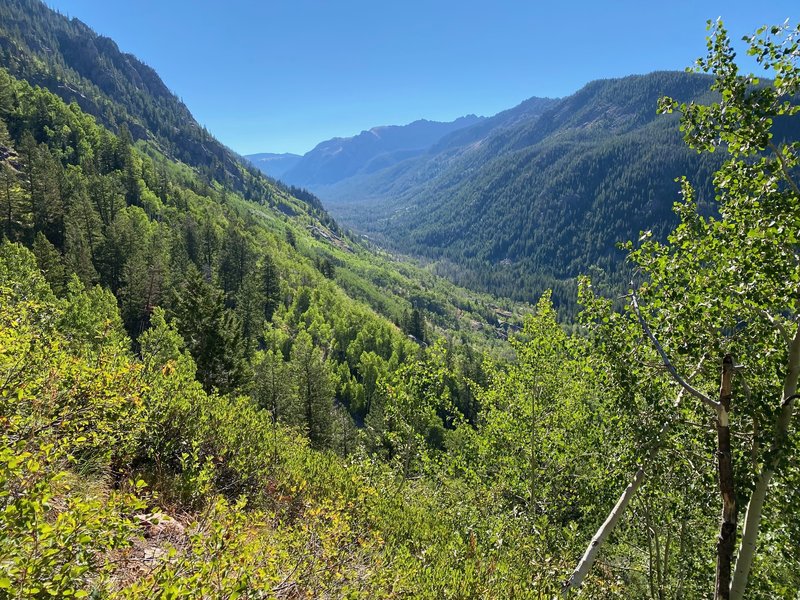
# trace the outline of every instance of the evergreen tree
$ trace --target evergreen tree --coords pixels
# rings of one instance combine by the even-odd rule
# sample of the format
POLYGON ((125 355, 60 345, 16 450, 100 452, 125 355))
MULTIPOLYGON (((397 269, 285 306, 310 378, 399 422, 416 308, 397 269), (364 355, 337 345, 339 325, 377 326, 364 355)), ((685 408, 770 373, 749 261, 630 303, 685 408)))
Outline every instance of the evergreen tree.
POLYGON ((80 185, 74 189, 72 201, 65 219, 65 261, 70 271, 74 272, 86 284, 96 282, 100 278, 94 264, 99 264, 98 257, 104 243, 104 237, 101 230, 101 220, 90 201, 85 187, 80 185))
POLYGON ((168 282, 169 264, 169 236, 167 228, 156 223, 145 223, 140 240, 126 262, 123 271, 125 284, 120 291, 121 310, 128 332, 135 338, 149 326, 150 315, 156 306, 161 305, 168 282))
POLYGON ((330 446, 338 453, 343 456, 347 456, 357 449, 359 440, 358 429, 351 415, 343 405, 336 403, 333 408, 331 430, 331 439, 330 446))
POLYGON ((215 263, 219 250, 221 241, 220 235, 209 210, 203 216, 199 230, 199 265, 205 275, 210 278, 212 272, 212 268, 215 263))
POLYGON ((232 298, 239 290, 244 282, 245 276, 252 268, 255 261, 255 254, 248 239, 245 235, 240 224, 232 221, 227 229, 223 238, 219 264, 219 279, 222 289, 232 298))
POLYGON ((415 338, 419 342, 421 343, 426 341, 427 336, 425 320, 421 310, 415 306, 410 312, 406 311, 403 320, 403 327, 404 331, 415 338))
POLYGON ((331 442, 333 404, 335 389, 330 368, 319 349, 314 347, 311 336, 302 329, 293 342, 291 353, 291 364, 294 392, 297 396, 309 437, 315 446, 326 446, 331 442))
POLYGON ((13 108, 15 93, 15 87, 13 79, 9 73, 4 69, 0 69, 0 119, 6 116, 13 108))
POLYGON ((263 332, 265 299, 260 283, 258 270, 252 270, 245 276, 242 284, 235 297, 236 313, 241 323, 242 333, 246 356, 251 357, 256 348, 258 336, 263 332))
POLYGON ((207 392, 216 389, 223 393, 230 392, 242 383, 245 372, 245 366, 239 321, 231 310, 226 308, 223 292, 205 280, 197 268, 191 267, 184 282, 177 291, 174 303, 174 313, 181 333, 196 363, 198 376, 207 392))
POLYGON ((271 321, 273 315, 281 299, 280 281, 278 272, 273 261, 269 255, 263 255, 261 265, 261 283, 264 302, 263 308, 265 321, 271 321))
POLYGON ((141 177, 140 160, 134 155, 133 142, 130 132, 124 123, 120 128, 117 138, 116 150, 117 160, 116 168, 122 173, 123 186, 125 190, 125 200, 128 205, 141 205, 141 191, 139 183, 141 177))
POLYGON ((68 278, 63 258, 59 252, 41 232, 37 232, 32 247, 39 268, 55 294, 60 295, 66 291, 68 278))
POLYGON ((252 397, 259 406, 268 411, 274 424, 279 421, 291 425, 300 425, 303 421, 303 414, 294 392, 291 372, 281 353, 269 349, 259 355, 255 363, 252 397))
POLYGON ((0 209, 2 216, 3 227, 2 232, 4 237, 9 240, 15 241, 20 239, 23 231, 30 226, 25 217, 22 204, 23 199, 17 172, 4 160, 0 165, 0 209))
POLYGON ((285 236, 287 242, 291 247, 296 249, 297 244, 296 237, 293 230, 289 227, 287 227, 285 236))
POLYGON ((118 212, 125 207, 125 192, 117 177, 109 174, 98 174, 96 173, 81 181, 83 187, 91 190, 90 196, 94 204, 94 206, 101 219, 103 224, 107 227, 113 223, 117 216, 118 212))

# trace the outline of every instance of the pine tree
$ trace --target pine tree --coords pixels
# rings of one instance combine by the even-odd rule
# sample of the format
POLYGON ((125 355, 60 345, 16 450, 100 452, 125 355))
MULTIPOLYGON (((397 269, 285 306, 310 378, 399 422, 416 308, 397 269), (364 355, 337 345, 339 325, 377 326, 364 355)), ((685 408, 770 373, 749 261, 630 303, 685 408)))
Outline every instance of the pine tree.
POLYGON ((256 348, 257 339, 263 333, 264 319, 264 309, 265 299, 261 288, 258 271, 252 271, 245 276, 242 284, 235 297, 236 313, 241 323, 242 329, 242 336, 245 347, 245 356, 251 357, 256 348))
POLYGON ((245 373, 245 366, 240 330, 240 324, 233 312, 225 307, 224 292, 207 282, 196 268, 191 267, 183 284, 177 292, 174 304, 174 313, 177 320, 179 329, 197 365, 197 374, 205 389, 209 392, 216 389, 223 393, 230 392, 242 383, 245 373))
POLYGON ((37 232, 32 247, 39 268, 55 294, 59 295, 63 294, 66 290, 68 278, 63 258, 56 248, 47 239, 41 232, 37 232))
POLYGON ((232 222, 228 228, 223 239, 222 248, 220 252, 219 271, 219 280, 223 290, 231 297, 236 294, 242 285, 246 275, 255 261, 255 256, 249 241, 243 232, 241 224, 232 222))
POLYGON ((145 229, 123 269, 125 284, 120 290, 121 310, 128 332, 135 338, 149 326, 150 315, 156 306, 161 305, 167 283, 169 255, 169 236, 165 226, 145 222, 145 229))
POLYGON ((101 221, 90 201, 85 186, 79 186, 73 195, 72 201, 65 219, 65 242, 64 247, 65 261, 69 270, 75 273, 85 285, 98 281, 99 277, 95 265, 98 261, 98 255, 104 241, 101 231, 101 221))
POLYGON ((291 366, 294 389, 298 399, 310 440, 317 446, 325 446, 330 443, 332 430, 332 413, 335 390, 329 365, 324 359, 321 351, 313 346, 312 337, 302 329, 295 339, 291 351, 291 366))
POLYGON ((260 271, 261 277, 262 290, 264 299, 264 317, 267 321, 271 321, 273 314, 280 302, 280 281, 278 272, 273 261, 269 255, 265 255, 262 259, 261 267, 260 271))
POLYGON ((7 240, 16 241, 22 237, 22 233, 29 225, 26 221, 22 205, 23 200, 17 172, 4 160, 0 166, 0 208, 3 223, 2 234, 7 240))
POLYGON ((252 397, 259 406, 270 413, 273 423, 281 422, 291 425, 300 425, 303 421, 303 415, 293 389, 293 383, 289 365, 285 362, 281 353, 270 349, 262 353, 256 361, 252 397))

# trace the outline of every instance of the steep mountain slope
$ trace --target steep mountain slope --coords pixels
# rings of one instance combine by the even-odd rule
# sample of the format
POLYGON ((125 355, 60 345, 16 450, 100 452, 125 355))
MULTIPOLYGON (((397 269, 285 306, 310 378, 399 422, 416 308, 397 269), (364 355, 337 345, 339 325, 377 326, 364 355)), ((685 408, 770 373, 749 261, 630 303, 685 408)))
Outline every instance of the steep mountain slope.
POLYGON ((0 3, 0 64, 14 76, 49 89, 67 102, 74 102, 114 132, 125 124, 134 140, 148 140, 166 156, 175 158, 196 168, 206 180, 215 180, 243 194, 249 199, 258 199, 270 194, 270 185, 254 167, 241 161, 237 155, 220 143, 198 124, 188 109, 166 86, 155 71, 131 55, 121 51, 113 40, 97 34, 76 18, 70 20, 50 9, 38 0, 10 0, 0 3))
POLYGON ((309 152, 295 165, 283 174, 282 179, 289 183, 313 189, 317 186, 333 184, 361 173, 371 173, 393 165, 401 161, 420 154, 449 134, 483 122, 485 118, 469 115, 450 122, 419 120, 403 126, 385 126, 375 127, 350 138, 336 138, 322 142, 309 152))
MULTIPOLYGON (((84 286, 99 284, 114 293, 128 332, 135 339, 148 328, 155 309, 166 307, 197 355, 198 376, 208 388, 231 390, 248 385, 255 350, 266 347, 265 330, 289 328, 285 356, 298 329, 327 323, 326 332, 349 330, 353 335, 374 325, 404 345, 412 331, 421 344, 443 329, 496 346, 512 323, 499 321, 493 299, 462 292, 412 265, 398 265, 341 231, 312 194, 271 181, 199 128, 186 107, 176 100, 154 72, 73 18, 72 22, 36 2, 14 1, 1 6, 0 37, 4 51, 0 57, 0 171, 3 183, 2 236, 33 248, 57 293, 65 293, 73 273, 84 286), (204 143, 194 146, 195 131, 201 131, 204 143), (278 316, 284 310, 294 314, 288 321, 278 316), (30 74, 30 82, 11 73, 30 74), (76 93, 86 108, 73 101, 76 93)), ((324 350, 330 363, 343 378, 343 367, 333 364, 346 357, 349 333, 324 350)), ((353 369, 361 356, 353 354, 353 369)), ((323 343, 317 331, 313 342, 323 343)))
POLYGON ((439 270, 461 283, 520 298, 533 298, 548 287, 555 287, 557 302, 574 295, 573 277, 597 265, 618 280, 621 255, 615 248, 616 242, 638 237, 640 230, 653 229, 659 236, 675 221, 670 208, 678 196, 676 177, 686 174, 699 185, 702 198, 709 198, 710 174, 718 161, 707 156, 700 157, 685 147, 673 117, 656 115, 656 100, 665 94, 684 100, 699 99, 708 93, 709 79, 697 75, 665 72, 592 82, 572 96, 546 104, 533 112, 516 109, 493 126, 491 120, 453 134, 429 153, 356 181, 317 191, 340 220, 403 251, 433 258, 439 270))
POLYGON ((516 126, 521 123, 533 123, 547 110, 557 103, 559 99, 532 97, 509 109, 505 110, 470 127, 451 133, 430 149, 430 153, 434 154, 446 150, 466 146, 480 141, 492 132, 516 126))
MULTIPOLYGON (((465 521, 440 517, 441 497, 396 488, 395 470, 402 478, 418 472, 428 445, 442 455, 446 436, 458 426, 471 427, 481 407, 474 387, 486 378, 483 350, 509 349, 502 338, 521 321, 513 306, 458 289, 421 269, 378 252, 341 232, 309 193, 280 186, 248 170, 219 143, 230 168, 218 180, 195 155, 179 144, 171 154, 147 128, 135 142, 130 134, 141 121, 110 96, 104 106, 120 119, 113 128, 52 90, 8 73, 6 59, 20 72, 47 74, 33 54, 15 51, 0 57, 0 399, 0 497, 9 499, 0 513, 0 554, 5 558, 0 590, 22 596, 135 597, 164 593, 189 597, 222 597, 274 589, 320 596, 317 574, 307 585, 281 564, 270 571, 240 561, 270 560, 273 552, 307 561, 309 548, 322 539, 349 561, 362 541, 394 549, 383 558, 366 547, 353 572, 370 563, 375 580, 363 597, 418 593, 416 549, 440 539, 447 580, 461 580, 462 561, 451 561, 451 540, 465 521), (177 569, 154 529, 168 522, 187 558, 207 571, 177 569), (219 547, 235 542, 240 573, 209 585, 207 573, 228 573, 227 558, 200 549, 207 541, 219 547), (273 520, 285 537, 280 543, 257 523, 273 520), (159 506, 186 517, 187 528, 163 516, 159 506), (398 560, 405 560, 408 584, 397 581, 398 560), (344 512, 315 512, 330 502, 349 508, 344 512), (330 535, 315 526, 335 516, 330 535), (363 505, 373 497, 381 502, 378 512, 363 505), (148 559, 154 566, 147 574, 138 567, 148 559), (133 552, 119 561, 116 549, 133 552)), ((27 37, 36 24, 61 18, 51 13, 23 12, 6 39, 27 37)), ((334 566, 324 588, 336 597, 352 595, 351 582, 334 566)), ((443 571, 438 567, 425 596, 436 597, 443 571)), ((465 495, 453 492, 453 516, 465 495)), ((514 555, 502 564, 526 564, 514 555)), ((308 564, 316 574, 316 554, 308 564)))

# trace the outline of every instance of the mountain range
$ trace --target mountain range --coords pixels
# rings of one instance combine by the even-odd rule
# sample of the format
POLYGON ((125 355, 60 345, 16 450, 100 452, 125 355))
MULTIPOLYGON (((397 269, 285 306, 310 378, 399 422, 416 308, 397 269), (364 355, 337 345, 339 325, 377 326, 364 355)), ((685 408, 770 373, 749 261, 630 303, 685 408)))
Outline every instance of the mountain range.
POLYGON ((274 178, 282 178, 285 173, 294 166, 302 159, 301 155, 290 153, 259 153, 244 156, 260 170, 267 175, 274 178))
POLYGON ((443 137, 455 131, 482 123, 486 118, 468 115, 449 122, 438 122, 421 119, 403 126, 379 126, 366 130, 355 136, 346 138, 335 138, 322 142, 303 156, 292 155, 255 154, 245 156, 269 175, 279 177, 285 181, 311 189, 337 183, 360 174, 368 174, 376 172, 421 154, 443 137))
MULTIPOLYGON (((119 232, 134 223, 164 227, 159 242, 166 246, 147 260, 175 259, 168 269, 161 263, 151 265, 152 269, 177 270, 154 287, 153 298, 131 310, 130 334, 138 335, 158 301, 170 304, 194 265, 212 287, 224 289, 226 308, 239 310, 236 294, 246 273, 255 277, 260 259, 275 264, 282 283, 284 301, 289 303, 307 287, 334 287, 347 311, 359 307, 375 309, 384 326, 407 325, 415 309, 415 330, 461 317, 468 335, 480 321, 494 344, 498 336, 494 299, 476 300, 472 292, 459 291, 411 265, 396 266, 341 230, 312 193, 272 180, 200 126, 189 110, 152 69, 76 18, 68 19, 37 0, 9 0, 0 4, 0 139, 0 174, 7 178, 3 200, 3 237, 30 245, 41 233, 52 247, 41 242, 64 273, 78 272, 85 284, 101 283, 119 295, 121 305, 132 300, 125 263, 143 260, 135 251, 141 231, 123 240, 119 232), (225 253, 236 247, 236 284, 230 282, 230 265, 223 265, 225 253), (470 315, 471 308, 483 313, 470 315)), ((403 136, 387 128, 388 148, 404 147, 403 136)), ((259 158, 290 162, 291 154, 259 158)), ((261 335, 258 328, 238 335, 261 335)), ((363 325, 362 315, 352 320, 363 325)), ((455 125, 442 125, 449 132, 455 125)))
POLYGON ((3 5, 0 35, 0 59, 10 74, 48 88, 68 102, 74 102, 112 130, 127 129, 133 139, 194 168, 201 176, 242 194, 245 199, 287 205, 279 197, 294 196, 329 227, 336 227, 317 197, 339 221, 396 252, 424 258, 434 272, 470 288, 529 302, 550 287, 559 306, 574 302, 575 277, 593 268, 613 286, 628 280, 616 243, 637 238, 641 230, 652 230, 659 237, 676 222, 670 208, 678 196, 677 176, 686 175, 699 187, 701 203, 711 199, 710 177, 719 162, 713 154, 700 156, 685 147, 674 116, 656 115, 656 99, 665 94, 687 101, 706 99, 710 80, 694 74, 662 72, 591 82, 574 94, 561 99, 533 98, 491 117, 465 116, 448 123, 419 120, 404 126, 373 127, 353 137, 325 140, 305 155, 251 155, 247 163, 202 128, 152 69, 76 19, 67 19, 30 0, 10 0, 3 5), (256 167, 292 186, 288 187, 263 177, 256 167))
POLYGON ((0 598, 552 598, 572 594, 584 580, 593 598, 678 597, 743 596, 758 598, 796 598, 800 536, 794 492, 800 488, 797 448, 789 442, 798 370, 797 241, 797 116, 788 94, 800 86, 790 53, 796 30, 764 29, 750 44, 787 77, 755 92, 735 71, 725 34, 717 32, 710 52, 726 113, 697 130, 703 140, 726 138, 743 121, 753 126, 738 142, 775 141, 775 156, 737 156, 735 145, 703 160, 683 146, 676 116, 656 116, 653 105, 662 93, 688 101, 708 98, 709 79, 666 72, 595 82, 563 100, 534 98, 493 117, 379 128, 321 144, 306 157, 264 156, 252 160, 283 169, 288 185, 269 178, 206 132, 154 71, 81 23, 48 10, 39 0, 0 1, 0 424, 0 598), (680 173, 689 175, 705 203, 719 153, 733 159, 718 171, 719 219, 704 220, 688 205, 668 248, 645 247, 630 254, 642 273, 629 297, 640 322, 613 306, 625 269, 612 244, 645 227, 663 234, 680 173), (526 299, 551 286, 562 320, 545 290, 534 307, 459 287, 437 275, 526 299), (586 269, 593 277, 586 318, 577 326, 573 278, 586 269), (383 247, 340 227, 304 184, 322 194, 341 218, 382 241, 383 247), (669 403, 683 372, 704 402, 669 403), (735 503, 749 498, 738 553, 735 503), (747 366, 744 386, 731 357, 747 366), (408 261, 385 246, 424 258, 408 261), (719 388, 719 403, 702 394, 719 388))
POLYGON ((373 137, 370 133, 321 143, 280 176, 288 182, 314 191, 339 221, 397 251, 430 259, 436 271, 464 285, 527 301, 553 287, 557 304, 574 299, 576 275, 599 268, 610 284, 627 281, 616 243, 637 237, 643 229, 661 236, 676 222, 670 207, 678 198, 677 176, 687 175, 699 187, 701 202, 710 199, 710 176, 720 161, 707 155, 700 156, 685 147, 674 116, 656 115, 657 98, 666 94, 683 101, 708 99, 710 80, 704 76, 674 72, 657 73, 591 82, 574 94, 561 99, 531 98, 515 107, 443 135, 412 156, 374 152, 364 140, 373 137), (359 154, 358 168, 335 158, 359 154))

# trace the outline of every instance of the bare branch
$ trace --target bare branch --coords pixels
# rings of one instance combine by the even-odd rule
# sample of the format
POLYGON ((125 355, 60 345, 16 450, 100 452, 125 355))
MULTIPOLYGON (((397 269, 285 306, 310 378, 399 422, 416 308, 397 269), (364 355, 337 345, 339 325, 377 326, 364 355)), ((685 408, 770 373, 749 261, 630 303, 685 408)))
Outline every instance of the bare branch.
POLYGON ((784 407, 788 405, 796 399, 800 398, 800 394, 795 393, 783 399, 782 404, 781 402, 781 407, 784 407))
MULTIPOLYGON (((653 460, 663 445, 665 436, 678 417, 678 409, 685 390, 681 389, 674 402, 675 412, 662 426, 658 433, 652 446, 633 477, 604 522, 597 531, 591 540, 584 554, 571 575, 562 585, 562 597, 566 598, 571 590, 578 589, 596 560, 601 546, 611 533, 637 490, 641 485, 645 476, 645 466, 653 460)), ((702 359, 692 375, 693 377, 700 369, 703 363, 702 359)))
POLYGON ((664 364, 674 380, 684 389, 692 395, 699 399, 705 404, 716 412, 719 412, 721 405, 689 384, 678 372, 674 366, 658 341, 650 329, 643 316, 639 307, 635 290, 630 293, 631 299, 631 304, 644 331, 652 342, 661 357, 664 364))
POLYGON ((644 469, 640 467, 633 478, 624 491, 605 521, 598 530, 590 542, 586 551, 568 580, 565 581, 562 587, 562 597, 566 598, 570 590, 579 588, 583 580, 593 564, 602 544, 612 531, 624 512, 629 502, 644 479, 645 473, 644 469))

